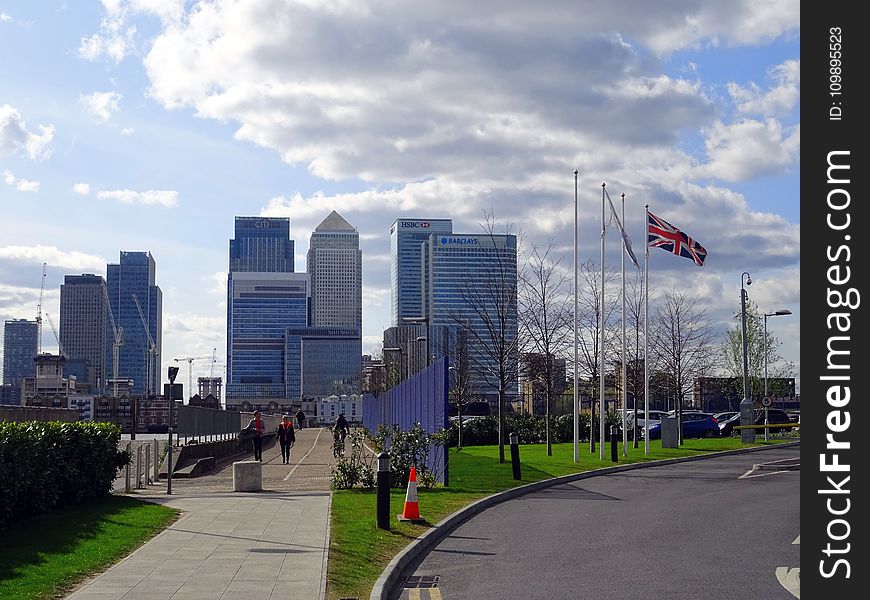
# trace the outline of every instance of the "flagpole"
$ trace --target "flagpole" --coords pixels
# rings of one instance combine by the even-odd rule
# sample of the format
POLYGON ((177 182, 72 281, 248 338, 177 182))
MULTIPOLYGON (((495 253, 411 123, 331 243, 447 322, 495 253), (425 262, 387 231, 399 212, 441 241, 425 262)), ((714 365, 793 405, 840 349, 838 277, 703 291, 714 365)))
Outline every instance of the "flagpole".
POLYGON ((605 371, 605 315, 605 269, 604 265, 605 257, 605 205, 606 183, 602 183, 601 224, 600 246, 601 278, 599 325, 599 351, 600 355, 599 382, 599 455, 602 461, 605 457, 605 420, 606 406, 604 369, 605 371))
MULTIPOLYGON (((621 376, 622 398, 622 421, 623 443, 623 456, 628 456, 627 409, 626 361, 626 325, 625 321, 626 305, 625 293, 626 281, 625 265, 626 245, 626 240, 623 238, 621 257, 622 275, 622 371, 621 376)), ((626 226, 625 221, 625 193, 621 194, 622 204, 621 208, 622 216, 622 234, 626 226)))
POLYGON ((649 255, 649 243, 648 239, 649 215, 648 204, 645 204, 645 228, 644 237, 645 241, 644 262, 644 402, 645 418, 644 431, 645 445, 644 449, 645 455, 650 455, 649 422, 650 417, 649 410, 649 376, 648 367, 649 363, 648 358, 648 311, 649 289, 648 277, 649 255))
POLYGON ((578 309, 578 229, 579 223, 578 200, 578 170, 574 169, 574 254, 573 259, 574 265, 574 319, 573 323, 574 343, 574 376, 573 391, 574 415, 573 424, 574 428, 573 449, 574 464, 579 462, 579 412, 578 375, 578 342, 577 331, 578 309))

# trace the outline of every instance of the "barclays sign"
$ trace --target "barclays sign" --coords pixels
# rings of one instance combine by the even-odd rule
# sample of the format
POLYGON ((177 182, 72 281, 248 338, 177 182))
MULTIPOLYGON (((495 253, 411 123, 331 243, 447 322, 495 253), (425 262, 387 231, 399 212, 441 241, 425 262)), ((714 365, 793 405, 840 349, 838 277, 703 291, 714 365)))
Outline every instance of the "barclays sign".
POLYGON ((479 245, 479 238, 455 237, 442 237, 440 241, 442 246, 453 245, 479 245))

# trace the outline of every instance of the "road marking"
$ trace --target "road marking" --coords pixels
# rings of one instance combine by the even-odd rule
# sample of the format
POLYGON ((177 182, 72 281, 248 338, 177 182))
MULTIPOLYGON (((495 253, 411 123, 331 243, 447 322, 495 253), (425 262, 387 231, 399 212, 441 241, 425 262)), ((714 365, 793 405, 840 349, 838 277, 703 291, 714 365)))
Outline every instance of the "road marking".
POLYGON ((316 446, 317 441, 323 431, 322 427, 318 432, 318 433, 311 448, 294 467, 282 481, 288 481, 295 471, 304 461, 310 454, 316 446))
POLYGON ((799 599, 800 597, 800 568, 776 567, 776 575, 777 579, 782 586, 795 597, 799 599))
POLYGON ((409 600, 421 600, 421 592, 419 588, 413 588, 409 589, 409 600))
POLYGON ((798 535, 794 541, 791 543, 794 545, 799 545, 800 543, 800 535, 798 535))

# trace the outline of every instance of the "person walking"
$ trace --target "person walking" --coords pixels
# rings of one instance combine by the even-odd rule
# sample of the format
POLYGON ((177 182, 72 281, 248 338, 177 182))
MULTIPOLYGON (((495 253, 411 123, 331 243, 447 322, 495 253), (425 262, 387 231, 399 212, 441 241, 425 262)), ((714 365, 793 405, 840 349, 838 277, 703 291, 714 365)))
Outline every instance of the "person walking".
POLYGON ((297 420, 299 429, 301 430, 305 427, 306 421, 306 417, 304 413, 301 408, 297 411, 296 416, 297 420))
POLYGON ((251 419, 246 429, 254 434, 252 438, 254 453, 254 460, 261 461, 262 463, 262 436, 264 432, 264 423, 261 418, 261 414, 259 410, 254 412, 254 418, 251 419))
POLYGON ((277 433, 281 448, 283 464, 289 464, 291 449, 295 442, 295 433, 292 421, 289 415, 284 415, 282 422, 278 427, 277 433))

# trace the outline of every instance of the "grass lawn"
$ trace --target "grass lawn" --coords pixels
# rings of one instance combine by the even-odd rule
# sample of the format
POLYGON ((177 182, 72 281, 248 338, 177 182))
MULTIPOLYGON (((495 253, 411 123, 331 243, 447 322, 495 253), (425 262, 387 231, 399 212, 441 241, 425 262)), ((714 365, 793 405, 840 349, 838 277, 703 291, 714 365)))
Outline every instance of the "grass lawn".
MULTIPOLYGON (((421 516, 428 522, 420 525, 399 522, 395 516, 402 512, 405 490, 394 489, 391 496, 391 529, 387 532, 376 527, 376 498, 374 490, 339 490, 333 494, 331 521, 331 538, 327 576, 327 599, 332 600, 343 598, 368 598, 374 583, 389 561, 414 539, 445 517, 476 500, 505 489, 557 476, 611 466, 609 443, 605 449, 605 460, 599 460, 599 447, 592 456, 587 443, 580 445, 580 462, 573 463, 573 444, 553 444, 553 456, 547 457, 545 445, 525 445, 520 448, 522 481, 513 480, 508 447, 505 448, 506 463, 498 463, 498 446, 472 446, 450 452, 450 488, 418 489, 421 516)), ((660 440, 651 441, 651 456, 644 455, 643 441, 636 450, 629 442, 629 457, 623 457, 621 443, 619 447, 619 464, 686 456, 742 448, 741 438, 687 439, 681 448, 662 449, 660 440)), ((795 441, 795 438, 777 438, 767 444, 795 441)))
POLYGON ((178 512, 173 509, 123 496, 110 496, 103 499, 89 501, 79 506, 61 509, 15 523, 0 532, 0 598, 7 600, 37 600, 54 598, 88 576, 112 565, 162 530, 177 518, 178 512))

